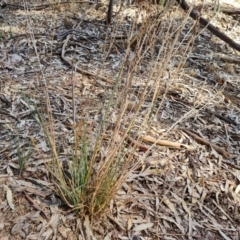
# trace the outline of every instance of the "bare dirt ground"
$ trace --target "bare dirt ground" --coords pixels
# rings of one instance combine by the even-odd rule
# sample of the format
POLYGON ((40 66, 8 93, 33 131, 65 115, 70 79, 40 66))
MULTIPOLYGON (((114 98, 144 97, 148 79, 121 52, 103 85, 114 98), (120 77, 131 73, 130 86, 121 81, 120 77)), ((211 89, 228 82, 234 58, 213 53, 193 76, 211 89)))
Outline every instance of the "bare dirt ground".
MULTIPOLYGON (((240 99, 239 75, 240 71, 239 55, 209 32, 201 28, 183 67, 178 68, 179 59, 184 55, 184 48, 178 48, 159 84, 163 84, 152 119, 145 125, 143 135, 180 144, 181 148, 158 145, 147 142, 141 142, 149 151, 147 155, 139 148, 134 157, 141 160, 141 165, 129 177, 112 201, 105 213, 93 219, 83 218, 67 208, 53 192, 54 187, 45 165, 51 162, 50 148, 46 140, 37 109, 47 118, 44 81, 47 82, 54 124, 54 130, 60 158, 63 162, 67 161, 73 141, 72 115, 78 120, 82 117, 88 124, 88 132, 95 132, 98 124, 102 109, 112 90, 113 82, 121 68, 124 54, 124 44, 117 42, 115 48, 106 40, 104 20, 107 5, 58 4, 40 9, 28 9, 23 1, 13 1, 1 9, 0 46, 0 218, 0 239, 131 239, 134 234, 144 239, 240 239, 239 219, 240 215, 240 99), (69 33, 75 35, 75 41, 69 42, 66 48, 66 58, 82 67, 79 73, 60 57, 64 41, 69 33), (22 175, 19 168, 19 157, 29 151, 29 159, 22 175), (72 104, 72 95, 75 95, 75 110, 72 104), (92 73, 88 75, 84 71, 92 73)), ((121 122, 123 126, 134 114, 134 106, 139 100, 139 95, 151 68, 150 56, 145 56, 135 75, 129 98, 129 115, 121 122)), ((210 21, 234 40, 240 43, 240 15, 228 15, 220 12, 210 21)), ((189 30, 194 22, 189 19, 179 38, 180 46, 187 45, 191 36, 189 30)), ((140 125, 151 100, 151 92, 140 109, 135 126, 140 125)), ((185 13, 175 6, 171 11, 172 18, 177 23, 184 19, 185 13)), ((114 123, 116 114, 114 108, 108 124, 114 123)), ((125 12, 132 14, 137 7, 129 6, 125 12)), ((111 127, 106 134, 106 138, 111 137, 111 127)), ((46 4, 43 0, 33 4, 46 4)), ((128 76, 126 69, 122 76, 128 76)), ((166 22, 160 26, 167 28, 166 22)))

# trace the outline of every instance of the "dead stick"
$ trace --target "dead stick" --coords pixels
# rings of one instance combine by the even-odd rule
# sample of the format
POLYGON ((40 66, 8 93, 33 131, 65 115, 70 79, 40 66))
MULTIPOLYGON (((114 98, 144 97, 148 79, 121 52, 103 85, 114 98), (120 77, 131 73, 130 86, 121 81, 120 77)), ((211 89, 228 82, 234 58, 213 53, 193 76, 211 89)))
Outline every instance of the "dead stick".
POLYGON ((215 144, 211 143, 208 141, 200 137, 193 133, 188 130, 184 129, 181 130, 185 132, 185 133, 193 138, 199 143, 204 145, 209 146, 216 150, 219 153, 225 158, 228 159, 230 157, 230 153, 226 152, 223 148, 220 147, 215 144))
POLYGON ((30 195, 29 197, 25 191, 23 191, 24 194, 27 200, 32 204, 33 208, 37 210, 38 212, 39 210, 41 215, 48 223, 49 221, 49 219, 37 203, 31 198, 30 199, 30 195))
MULTIPOLYGON (((193 9, 194 10, 191 10, 189 14, 192 19, 199 21, 200 24, 205 27, 216 36, 229 45, 229 46, 238 51, 240 51, 240 44, 234 41, 229 37, 225 34, 219 30, 212 24, 207 20, 205 18, 201 17, 200 13, 199 13, 193 9)), ((180 5, 185 12, 188 12, 190 9, 190 7, 185 0, 176 0, 180 5)))
POLYGON ((193 151, 193 148, 185 144, 183 144, 175 142, 164 140, 158 140, 150 136, 143 136, 142 139, 143 140, 147 142, 154 143, 158 144, 156 145, 168 146, 173 148, 177 148, 179 149, 183 147, 184 147, 191 151, 192 149, 193 151))
POLYGON ((132 137, 128 136, 127 139, 128 142, 134 146, 137 146, 138 149, 144 152, 147 152, 149 149, 147 146, 140 143, 134 139, 132 137))

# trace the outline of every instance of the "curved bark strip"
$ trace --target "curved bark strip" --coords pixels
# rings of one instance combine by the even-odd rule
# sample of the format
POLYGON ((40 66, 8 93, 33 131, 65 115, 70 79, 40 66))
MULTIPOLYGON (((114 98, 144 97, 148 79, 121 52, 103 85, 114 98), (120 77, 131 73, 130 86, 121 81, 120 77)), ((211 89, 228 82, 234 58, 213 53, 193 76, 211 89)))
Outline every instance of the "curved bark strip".
MULTIPOLYGON (((229 46, 238 51, 240 51, 240 44, 239 44, 234 41, 229 37, 225 34, 218 30, 215 26, 210 23, 209 22, 209 21, 204 18, 202 18, 198 12, 194 10, 193 9, 190 13, 190 17, 194 19, 194 20, 198 20, 202 26, 203 25, 205 27, 216 36, 228 44, 229 44, 229 46)), ((176 0, 184 11, 189 11, 190 7, 186 2, 185 0, 176 0)))

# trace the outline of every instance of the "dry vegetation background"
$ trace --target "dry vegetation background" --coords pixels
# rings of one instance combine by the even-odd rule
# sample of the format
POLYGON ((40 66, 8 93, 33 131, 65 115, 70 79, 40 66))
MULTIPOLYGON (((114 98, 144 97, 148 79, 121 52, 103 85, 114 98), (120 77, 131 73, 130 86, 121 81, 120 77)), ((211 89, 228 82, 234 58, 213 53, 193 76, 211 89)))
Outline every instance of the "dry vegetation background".
MULTIPOLYGON (((132 5, 115 3, 112 22, 108 28, 104 25, 108 2, 98 2, 22 1, 1 1, 0 48, 0 239, 135 239, 240 239, 239 219, 240 215, 240 100, 239 81, 240 65, 239 54, 188 17, 177 5, 171 3, 165 7, 138 0, 132 5), (98 177, 91 177, 93 187, 100 181, 97 174, 103 170, 106 163, 118 170, 101 191, 109 200, 103 210, 94 215, 89 203, 93 203, 91 187, 80 212, 58 193, 59 187, 53 176, 54 167, 59 166, 68 176, 77 144, 90 150, 93 173, 98 177), (96 151, 94 146, 100 136, 96 151)), ((220 9, 211 1, 205 1, 200 13, 236 42, 240 42, 240 18, 238 14, 225 14, 221 10, 225 8, 240 8, 240 1, 220 1, 220 9)), ((197 7, 200 2, 188 1, 197 7)))

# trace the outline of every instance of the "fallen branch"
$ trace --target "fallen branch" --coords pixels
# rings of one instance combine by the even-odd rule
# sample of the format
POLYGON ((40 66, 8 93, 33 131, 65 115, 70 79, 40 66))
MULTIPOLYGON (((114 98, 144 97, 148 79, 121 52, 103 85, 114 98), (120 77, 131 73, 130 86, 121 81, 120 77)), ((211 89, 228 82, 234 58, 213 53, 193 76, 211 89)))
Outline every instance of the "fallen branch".
MULTIPOLYGON (((239 44, 234 41, 229 37, 220 31, 206 19, 200 16, 200 14, 194 9, 190 11, 190 12, 189 16, 195 20, 199 21, 200 24, 205 27, 216 36, 228 44, 229 44, 229 46, 238 51, 240 51, 240 44, 239 44)), ((187 12, 190 10, 190 6, 187 4, 185 0, 176 0, 184 11, 187 12)))
MULTIPOLYGON (((213 148, 225 158, 229 159, 230 157, 230 153, 227 152, 223 149, 214 144, 211 143, 196 135, 185 129, 182 129, 182 131, 183 131, 190 136, 195 139, 198 143, 203 144, 207 146, 211 146, 213 148)), ((222 162, 231 167, 235 169, 240 170, 240 166, 237 165, 230 162, 228 161, 230 160, 224 160, 223 158, 222 162)))
POLYGON ((184 129, 181 130, 183 131, 188 135, 192 137, 195 141, 199 143, 213 148, 214 149, 225 158, 228 159, 230 157, 230 153, 226 152, 224 149, 220 147, 215 144, 211 143, 208 141, 200 137, 193 133, 188 130, 184 129))

